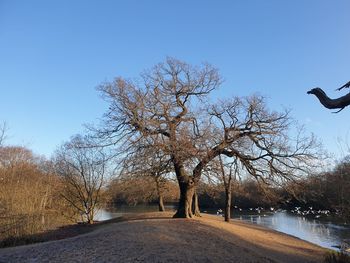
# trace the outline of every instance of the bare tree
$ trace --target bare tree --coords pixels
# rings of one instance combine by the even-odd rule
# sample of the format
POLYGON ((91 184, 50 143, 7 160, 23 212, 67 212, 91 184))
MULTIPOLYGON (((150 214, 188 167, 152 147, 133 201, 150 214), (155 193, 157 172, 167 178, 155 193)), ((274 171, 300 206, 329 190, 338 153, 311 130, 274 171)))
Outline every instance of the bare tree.
POLYGON ((65 200, 81 214, 83 220, 90 224, 94 223, 94 217, 100 201, 101 195, 101 189, 103 185, 106 173, 107 161, 106 155, 100 148, 94 147, 85 147, 86 143, 84 138, 80 136, 76 136, 69 142, 63 145, 59 151, 57 152, 55 160, 57 173, 62 176, 65 186, 65 190, 62 194, 65 200))
POLYGON ((223 182, 225 190, 225 207, 224 211, 225 221, 229 223, 231 216, 232 193, 232 180, 236 180, 236 176, 238 172, 238 168, 237 159, 235 159, 229 163, 226 163, 226 166, 225 164, 220 155, 219 157, 219 164, 220 168, 221 178, 223 182))
POLYGON ((166 176, 173 171, 169 157, 153 147, 140 147, 137 152, 128 156, 124 161, 124 166, 122 172, 122 176, 133 177, 148 177, 152 178, 155 184, 155 188, 157 192, 158 199, 159 211, 165 211, 164 202, 163 198, 167 180, 166 176))
POLYGON ((205 170, 205 174, 207 179, 210 184, 215 185, 222 185, 223 183, 225 195, 224 202, 224 218, 226 222, 230 222, 231 214, 232 197, 233 187, 234 183, 237 183, 237 178, 241 179, 242 174, 239 171, 238 163, 238 159, 234 157, 235 158, 228 158, 220 155, 210 163, 205 170))
POLYGON ((6 138, 6 133, 8 129, 8 127, 6 123, 7 122, 2 122, 4 123, 0 124, 0 147, 2 146, 6 138))
POLYGON ((222 81, 217 70, 208 64, 198 67, 194 67, 173 58, 169 58, 163 63, 159 64, 149 71, 142 75, 142 82, 126 80, 120 77, 109 83, 102 84, 99 88, 103 96, 109 103, 109 109, 104 116, 104 123, 98 131, 98 136, 105 140, 105 145, 114 145, 119 143, 124 151, 133 151, 140 142, 146 138, 151 138, 152 146, 160 150, 170 157, 178 181, 180 192, 180 197, 178 209, 174 217, 193 217, 192 200, 203 169, 217 156, 224 155, 237 158, 248 172, 256 177, 285 179, 291 178, 296 171, 301 173, 306 171, 314 156, 313 148, 314 144, 314 138, 302 137, 300 133, 295 140, 289 139, 289 127, 291 120, 288 112, 279 113, 268 110, 263 98, 255 96, 247 98, 233 98, 225 102, 211 104, 208 95, 220 85, 222 81))

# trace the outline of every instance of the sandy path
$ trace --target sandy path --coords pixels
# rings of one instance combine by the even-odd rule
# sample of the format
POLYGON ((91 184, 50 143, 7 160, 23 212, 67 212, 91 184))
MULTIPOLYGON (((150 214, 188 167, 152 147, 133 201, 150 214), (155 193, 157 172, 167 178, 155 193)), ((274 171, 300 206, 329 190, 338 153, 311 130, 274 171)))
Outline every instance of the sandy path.
POLYGON ((280 233, 240 222, 229 224, 220 221, 215 217, 206 216, 198 220, 175 219, 163 218, 141 219, 105 225, 90 233, 67 239, 19 247, 0 249, 0 262, 243 262, 321 262, 324 250, 316 246, 280 233))

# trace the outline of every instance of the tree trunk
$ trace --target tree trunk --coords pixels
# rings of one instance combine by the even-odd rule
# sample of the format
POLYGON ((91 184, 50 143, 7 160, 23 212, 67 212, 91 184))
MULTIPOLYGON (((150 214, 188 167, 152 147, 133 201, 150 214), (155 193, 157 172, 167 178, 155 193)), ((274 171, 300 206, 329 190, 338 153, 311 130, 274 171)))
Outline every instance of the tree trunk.
POLYGON ((198 195, 196 189, 194 192, 194 215, 198 217, 201 217, 200 212, 198 199, 198 195))
POLYGON ((226 187, 225 188, 225 221, 228 222, 230 221, 231 215, 231 199, 232 195, 231 188, 231 184, 230 184, 226 187))
POLYGON ((191 218, 193 217, 192 208, 192 202, 195 188, 194 185, 193 180, 189 179, 190 180, 183 181, 179 181, 180 195, 180 197, 177 211, 176 214, 172 217, 177 218, 191 218))
POLYGON ((159 211, 164 213, 165 209, 163 201, 163 197, 161 189, 160 181, 160 177, 156 176, 155 178, 157 194, 158 194, 158 201, 159 211))
POLYGON ((195 189, 195 183, 192 177, 188 176, 181 161, 177 160, 175 156, 173 156, 173 160, 174 168, 178 182, 180 191, 180 195, 177 212, 175 213, 174 218, 191 218, 193 217, 192 208, 192 202, 195 189))
POLYGON ((162 212, 166 211, 165 210, 164 204, 163 201, 163 197, 160 193, 159 195, 159 205, 158 203, 159 207, 159 211, 162 212))
POLYGON ((86 223, 90 224, 94 224, 94 212, 92 211, 88 213, 87 216, 87 220, 88 222, 86 223))

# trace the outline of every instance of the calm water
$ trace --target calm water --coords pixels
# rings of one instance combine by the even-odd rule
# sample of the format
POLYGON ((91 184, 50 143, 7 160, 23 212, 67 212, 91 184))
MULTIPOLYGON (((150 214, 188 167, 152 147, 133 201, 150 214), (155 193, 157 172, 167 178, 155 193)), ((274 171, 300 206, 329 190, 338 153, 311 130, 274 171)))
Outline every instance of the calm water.
POLYGON ((275 213, 260 215, 254 214, 250 215, 246 214, 236 215, 234 218, 265 226, 272 229, 294 236, 326 248, 337 249, 332 246, 340 245, 344 239, 350 239, 350 227, 342 225, 338 225, 331 222, 327 222, 291 214, 287 212, 277 212, 275 213))
MULTIPOLYGON (((326 221, 326 219, 320 220, 308 217, 299 216, 286 212, 267 213, 257 214, 253 214, 246 211, 238 212, 233 210, 233 218, 260 225, 288 234, 324 247, 336 250, 333 246, 340 245, 344 239, 350 239, 350 226, 336 224, 330 221, 326 221)), ((149 212, 158 210, 158 206, 137 206, 133 207, 123 206, 114 211, 110 212, 102 209, 97 216, 97 220, 105 220, 121 216, 126 213, 141 212, 149 212)), ((205 211, 211 214, 216 214, 216 211, 205 211)), ((173 209, 173 206, 169 206, 165 209, 173 209)))

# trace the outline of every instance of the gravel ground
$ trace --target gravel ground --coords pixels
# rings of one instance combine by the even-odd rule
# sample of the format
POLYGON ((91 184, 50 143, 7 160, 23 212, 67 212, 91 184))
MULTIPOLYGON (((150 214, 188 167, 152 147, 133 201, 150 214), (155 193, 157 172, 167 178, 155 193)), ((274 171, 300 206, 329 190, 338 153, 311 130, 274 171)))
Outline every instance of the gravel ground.
POLYGON ((0 249, 0 262, 110 262, 243 262, 321 262, 324 250, 311 244, 271 230, 239 222, 228 224, 209 216, 195 220, 160 218, 133 219, 129 221, 107 224, 90 233, 66 239, 25 246, 0 249))

